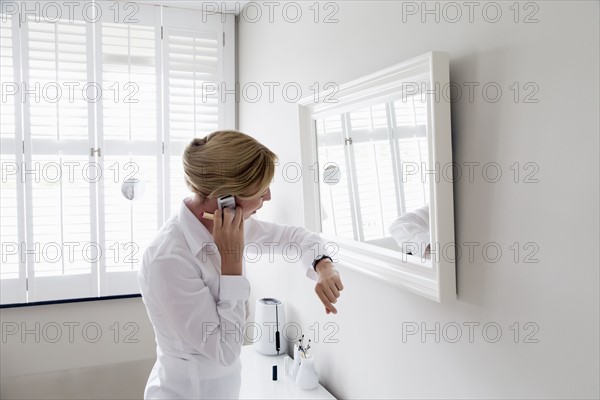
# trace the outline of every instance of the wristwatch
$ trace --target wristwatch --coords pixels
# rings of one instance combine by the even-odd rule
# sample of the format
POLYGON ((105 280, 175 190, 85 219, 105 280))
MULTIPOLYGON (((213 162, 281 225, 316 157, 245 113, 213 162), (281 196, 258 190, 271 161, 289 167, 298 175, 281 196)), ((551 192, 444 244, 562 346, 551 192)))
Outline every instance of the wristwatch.
POLYGON ((312 264, 314 270, 316 271, 316 266, 320 261, 324 259, 328 259, 332 262, 333 262, 332 258, 330 256, 324 255, 320 255, 316 257, 312 264))

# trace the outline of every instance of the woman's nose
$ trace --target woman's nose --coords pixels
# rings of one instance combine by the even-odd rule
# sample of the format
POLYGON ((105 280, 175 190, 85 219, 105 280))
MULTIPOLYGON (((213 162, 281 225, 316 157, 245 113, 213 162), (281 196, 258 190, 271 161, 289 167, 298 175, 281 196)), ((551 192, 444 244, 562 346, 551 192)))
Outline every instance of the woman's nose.
POLYGON ((263 197, 263 201, 268 201, 272 198, 271 197, 270 187, 267 191, 266 195, 263 197))

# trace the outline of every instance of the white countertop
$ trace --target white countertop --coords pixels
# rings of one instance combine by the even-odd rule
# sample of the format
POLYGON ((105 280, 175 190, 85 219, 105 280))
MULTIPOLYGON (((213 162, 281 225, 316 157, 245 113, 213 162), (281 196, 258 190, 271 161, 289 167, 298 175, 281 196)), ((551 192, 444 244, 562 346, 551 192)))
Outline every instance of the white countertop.
POLYGON ((303 390, 297 387, 295 383, 289 376, 285 376, 284 367, 284 359, 290 357, 286 354, 277 356, 267 356, 259 353, 250 345, 242 347, 241 355, 242 371, 242 375, 240 395, 240 399, 335 399, 327 390, 320 385, 316 388, 312 390, 303 390), (278 378, 277 382, 272 380, 272 366, 277 364, 278 378))

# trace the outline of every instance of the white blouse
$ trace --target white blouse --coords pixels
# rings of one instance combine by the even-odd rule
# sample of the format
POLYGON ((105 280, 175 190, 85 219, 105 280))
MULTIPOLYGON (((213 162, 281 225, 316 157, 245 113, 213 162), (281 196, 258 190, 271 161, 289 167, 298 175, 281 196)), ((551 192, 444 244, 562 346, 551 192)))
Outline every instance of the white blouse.
POLYGON ((324 253, 324 244, 320 236, 300 227, 287 226, 257 220, 252 217, 244 221, 245 242, 242 275, 221 276, 221 259, 211 234, 182 201, 179 212, 170 217, 144 252, 143 263, 138 275, 142 298, 155 332, 157 360, 151 372, 145 389, 144 398, 175 398, 238 397, 241 372, 240 353, 244 338, 244 328, 248 314, 249 282, 246 277, 246 262, 255 262, 260 251, 263 260, 272 260, 283 253, 287 261, 300 263, 310 279, 317 280, 318 276, 311 265, 316 255, 324 253))
POLYGON ((418 250, 420 256, 425 258, 427 247, 431 244, 429 221, 429 205, 426 205, 411 212, 407 212, 400 216, 390 225, 389 229, 391 236, 395 239, 396 243, 400 246, 402 253, 409 254, 418 250))

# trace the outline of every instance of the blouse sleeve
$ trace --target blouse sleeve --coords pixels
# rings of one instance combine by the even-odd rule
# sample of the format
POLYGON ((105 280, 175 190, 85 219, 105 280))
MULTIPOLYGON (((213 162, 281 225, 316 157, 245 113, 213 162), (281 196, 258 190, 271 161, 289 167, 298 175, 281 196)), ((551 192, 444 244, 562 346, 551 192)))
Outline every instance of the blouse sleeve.
POLYGON ((317 281, 318 275, 312 266, 312 263, 317 256, 323 254, 330 255, 322 238, 317 234, 309 231, 301 227, 285 225, 250 218, 247 222, 247 229, 245 233, 245 238, 246 246, 250 250, 257 245, 263 255, 275 252, 279 255, 286 251, 293 252, 289 247, 293 246, 298 250, 299 260, 307 276, 311 279, 317 281))
POLYGON ((243 340, 243 329, 246 317, 246 309, 243 303, 248 299, 250 291, 249 281, 243 276, 225 275, 220 276, 220 287, 217 300, 212 294, 189 261, 177 255, 169 255, 156 258, 148 267, 148 290, 156 299, 166 319, 181 338, 200 353, 224 366, 232 365, 239 357, 243 340))

